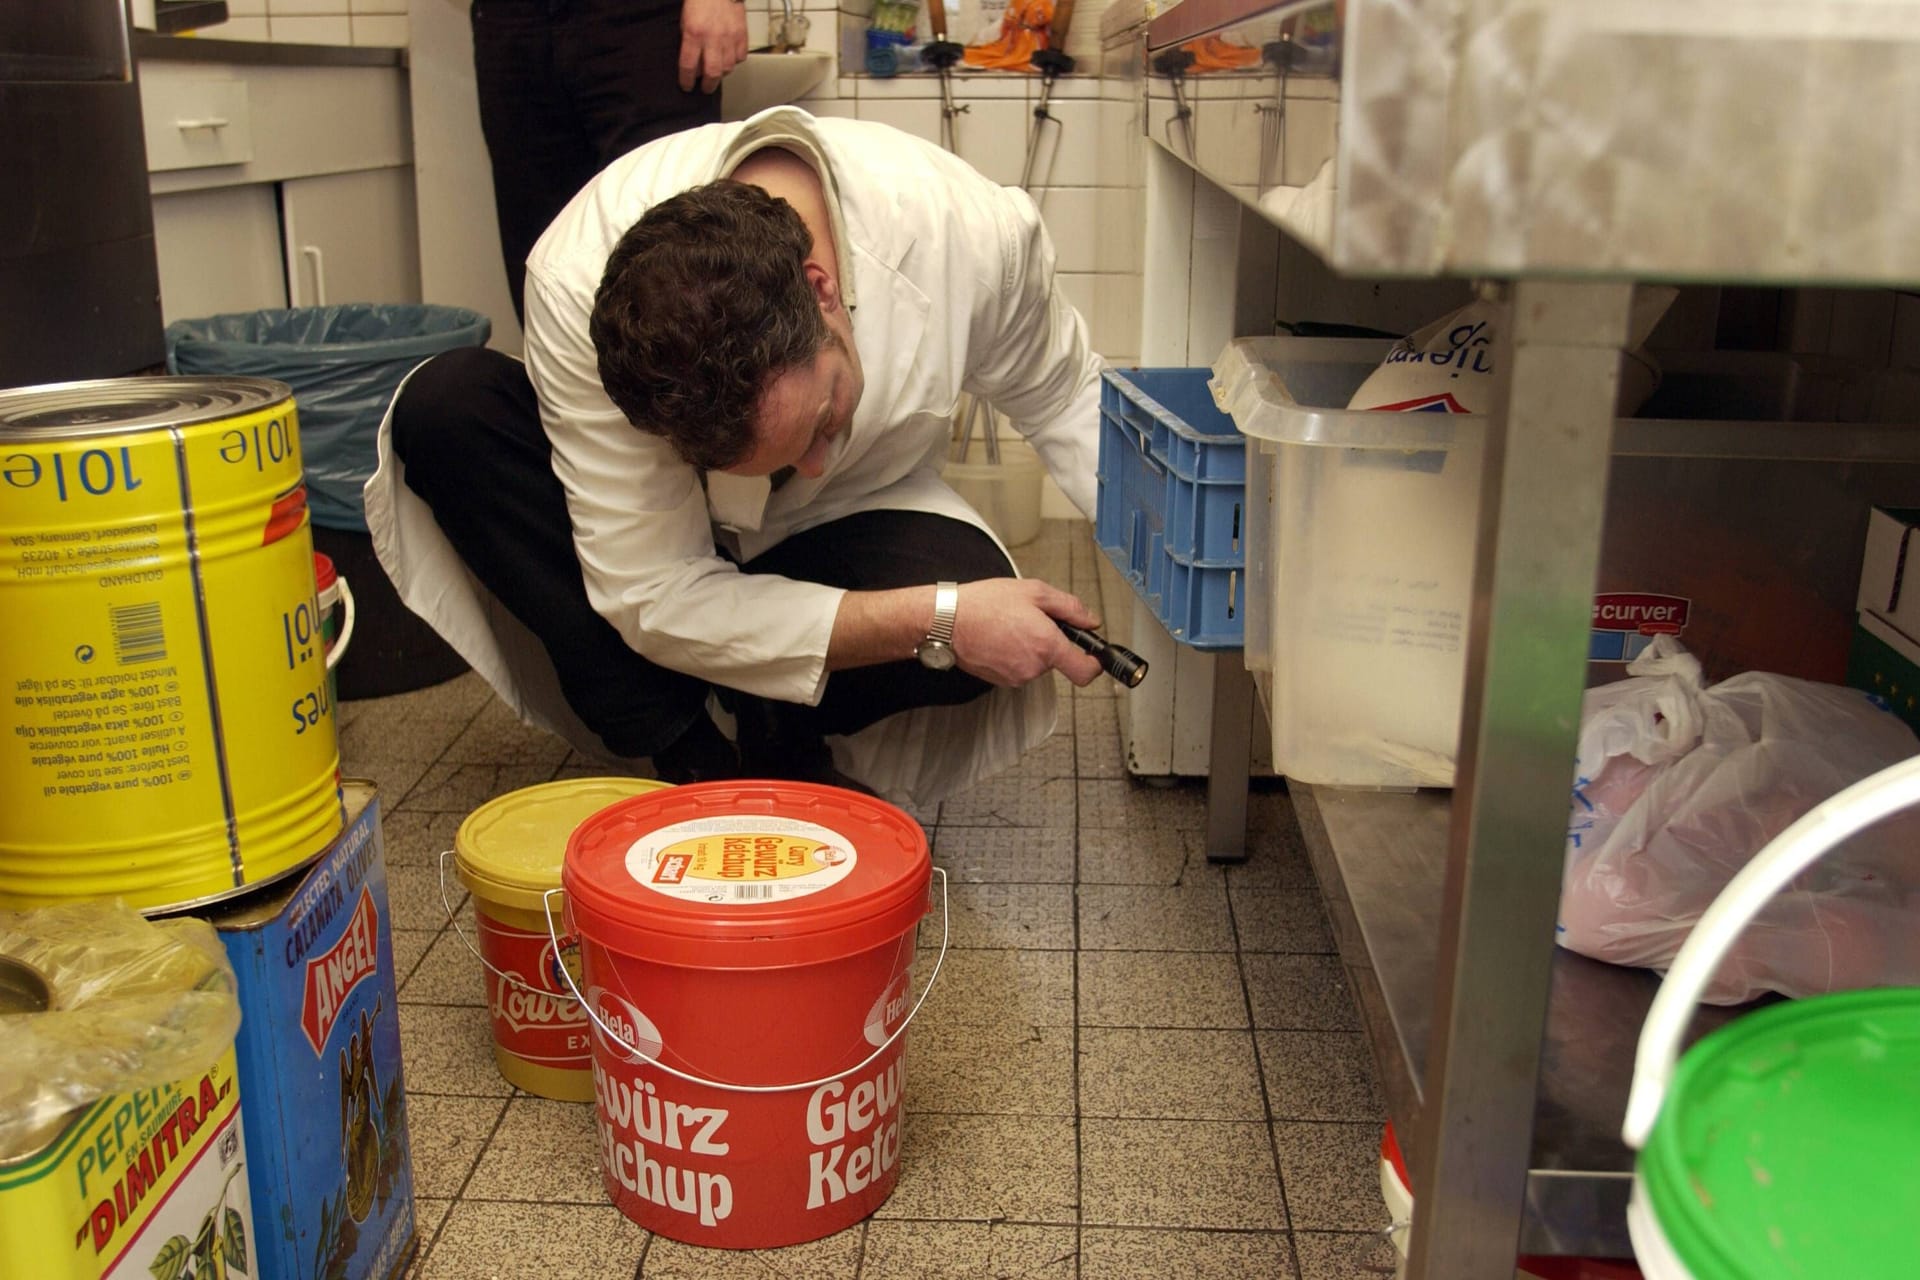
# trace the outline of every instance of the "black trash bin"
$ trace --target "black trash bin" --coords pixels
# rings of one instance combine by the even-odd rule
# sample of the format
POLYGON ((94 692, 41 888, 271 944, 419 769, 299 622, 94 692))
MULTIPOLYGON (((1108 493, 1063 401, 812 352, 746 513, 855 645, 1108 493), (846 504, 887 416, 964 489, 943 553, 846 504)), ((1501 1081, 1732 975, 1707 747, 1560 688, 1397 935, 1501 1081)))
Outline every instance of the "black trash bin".
POLYGON ((362 488, 375 469, 377 429, 400 382, 417 364, 445 350, 486 344, 491 320, 468 309, 422 304, 368 304, 364 303, 226 314, 176 322, 166 330, 167 364, 172 373, 271 377, 287 383, 294 393, 316 550, 329 556, 355 592, 357 618, 353 640, 335 675, 341 699, 383 696, 442 682, 466 670, 466 663, 422 620, 402 604, 374 554, 365 521, 362 488))

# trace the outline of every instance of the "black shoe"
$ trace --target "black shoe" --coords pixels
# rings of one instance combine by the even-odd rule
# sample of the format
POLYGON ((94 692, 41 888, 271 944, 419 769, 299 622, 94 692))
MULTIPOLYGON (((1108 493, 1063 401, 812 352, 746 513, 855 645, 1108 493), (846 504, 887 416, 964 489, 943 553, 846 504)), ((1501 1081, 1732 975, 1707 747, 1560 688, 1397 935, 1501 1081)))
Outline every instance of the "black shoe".
POLYGON ((703 711, 676 741, 652 756, 654 771, 660 780, 676 784, 731 779, 743 776, 740 755, 734 744, 725 737, 703 711))
POLYGON ((822 736, 804 729, 801 709, 763 699, 742 696, 735 714, 739 732, 741 776, 810 783, 875 794, 871 789, 837 770, 822 736))

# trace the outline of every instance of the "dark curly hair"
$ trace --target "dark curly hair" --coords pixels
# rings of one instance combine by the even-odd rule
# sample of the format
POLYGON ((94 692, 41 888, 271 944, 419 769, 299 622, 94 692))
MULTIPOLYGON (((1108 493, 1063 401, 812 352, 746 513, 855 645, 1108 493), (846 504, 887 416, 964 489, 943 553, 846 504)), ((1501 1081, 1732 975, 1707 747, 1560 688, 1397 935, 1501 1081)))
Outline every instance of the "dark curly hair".
POLYGON ((751 453, 758 400, 774 377, 816 358, 829 333, 803 264, 812 246, 811 233, 792 206, 754 186, 722 179, 672 197, 651 208, 620 240, 607 262, 589 324, 602 382, 614 404, 641 430, 664 437, 687 463, 713 471, 736 465, 751 453))

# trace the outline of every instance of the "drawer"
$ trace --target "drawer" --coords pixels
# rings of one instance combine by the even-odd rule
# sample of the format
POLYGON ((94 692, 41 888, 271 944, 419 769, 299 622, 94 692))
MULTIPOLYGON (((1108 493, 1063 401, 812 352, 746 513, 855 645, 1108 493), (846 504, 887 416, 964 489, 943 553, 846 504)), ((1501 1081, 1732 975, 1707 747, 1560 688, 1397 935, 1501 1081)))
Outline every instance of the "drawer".
POLYGON ((144 75, 141 94, 148 170, 154 172, 243 164, 253 157, 247 83, 241 79, 144 75))

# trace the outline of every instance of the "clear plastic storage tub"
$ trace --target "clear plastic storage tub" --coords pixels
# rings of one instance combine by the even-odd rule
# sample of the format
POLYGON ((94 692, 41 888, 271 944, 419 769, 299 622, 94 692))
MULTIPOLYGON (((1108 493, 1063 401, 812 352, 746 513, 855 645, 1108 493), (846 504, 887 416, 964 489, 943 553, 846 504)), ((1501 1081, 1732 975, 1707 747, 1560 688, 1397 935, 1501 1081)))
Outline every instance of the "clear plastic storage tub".
MULTIPOLYGON (((1378 340, 1262 338, 1232 342, 1215 365, 1213 395, 1247 437, 1245 657, 1269 705, 1275 771, 1310 783, 1385 788, 1452 785, 1459 728, 1486 423, 1482 415, 1353 411, 1342 408, 1391 346, 1378 340)), ((1900 425, 1780 421, 1850 401, 1832 390, 1847 381, 1813 377, 1788 358, 1714 353, 1662 359, 1667 377, 1644 412, 1690 415, 1617 422, 1593 634, 1591 681, 1612 680, 1655 631, 1675 629, 1716 678, 1748 669, 1836 682, 1843 680, 1868 509, 1877 502, 1920 504, 1920 407, 1909 406, 1900 425)))

